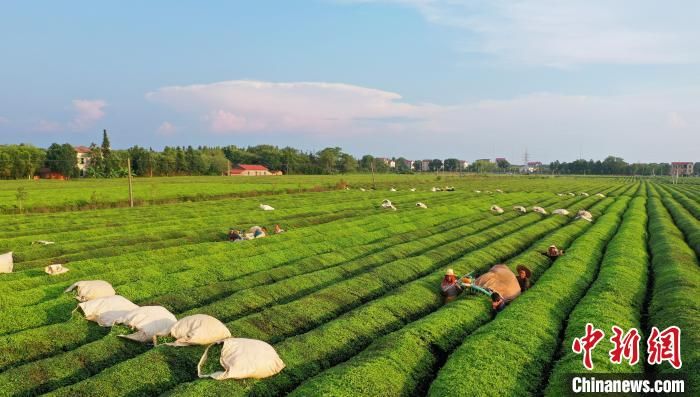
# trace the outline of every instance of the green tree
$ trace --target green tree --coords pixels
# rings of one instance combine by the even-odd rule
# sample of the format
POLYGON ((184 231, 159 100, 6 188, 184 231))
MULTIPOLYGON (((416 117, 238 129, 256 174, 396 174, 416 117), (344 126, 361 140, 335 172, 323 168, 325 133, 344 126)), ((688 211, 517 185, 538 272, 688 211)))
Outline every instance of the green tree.
POLYGON ((51 171, 59 173, 66 177, 76 176, 78 174, 77 163, 77 156, 73 147, 67 143, 61 145, 54 142, 48 149, 46 155, 46 165, 51 171))
POLYGON ((408 160, 403 157, 400 157, 394 161, 396 161, 396 169, 398 173, 409 173, 412 171, 410 166, 408 160))
POLYGON ((185 152, 185 159, 187 172, 191 175, 201 175, 205 173, 208 167, 203 160, 200 150, 195 150, 192 146, 188 146, 185 152))
POLYGON ((438 159, 434 159, 430 161, 429 166, 430 171, 437 171, 441 169, 443 165, 443 164, 442 160, 438 159))
POLYGON ((103 138, 102 143, 100 148, 102 163, 102 174, 105 176, 109 176, 112 172, 115 167, 114 161, 112 156, 111 145, 107 133, 106 128, 103 132, 103 138))
POLYGON ((340 147, 329 147, 319 151, 318 156, 320 165, 324 171, 324 173, 331 174, 337 170, 336 165, 340 160, 340 156, 342 152, 340 147))
POLYGON ((510 169, 510 163, 505 159, 498 159, 496 163, 498 168, 504 172, 508 170, 509 167, 510 169))
POLYGON ((27 200, 28 194, 24 187, 18 187, 16 192, 15 195, 18 202, 19 212, 22 213, 23 209, 23 202, 27 200))
POLYGON ((365 155, 361 158, 360 163, 360 169, 364 172, 369 172, 374 168, 373 164, 375 159, 372 155, 365 155))
POLYGON ((496 168, 496 164, 491 162, 492 161, 481 159, 479 159, 474 162, 470 167, 470 168, 473 172, 482 173, 493 172, 496 168))
POLYGON ((628 165, 622 158, 613 156, 608 156, 602 163, 602 167, 603 167, 602 171, 604 174, 619 175, 626 174, 627 167, 628 165))
POLYGON ((39 169, 44 165, 46 152, 42 149, 26 144, 20 144, 18 145, 0 145, 0 178, 5 179, 19 179, 30 178, 37 173, 39 169))
POLYGON ((448 171, 453 172, 458 171, 460 166, 459 164, 459 160, 455 158, 449 158, 444 161, 444 167, 445 171, 448 171))

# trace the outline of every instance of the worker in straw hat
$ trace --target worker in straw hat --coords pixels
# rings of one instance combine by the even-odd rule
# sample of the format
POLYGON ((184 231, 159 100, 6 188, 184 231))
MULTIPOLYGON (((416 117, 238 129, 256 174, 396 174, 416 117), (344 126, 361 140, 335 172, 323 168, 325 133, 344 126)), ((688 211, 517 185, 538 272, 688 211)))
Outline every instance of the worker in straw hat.
POLYGON ((462 290, 461 286, 457 283, 457 277, 454 272, 454 270, 450 268, 446 272, 441 284, 441 288, 442 294, 445 298, 445 303, 449 302, 453 300, 459 295, 462 290))
POLYGON ((517 265, 516 268, 517 274, 516 278, 520 286, 521 292, 525 292, 526 290, 530 288, 531 284, 530 280, 531 276, 531 272, 530 269, 523 265, 517 265))

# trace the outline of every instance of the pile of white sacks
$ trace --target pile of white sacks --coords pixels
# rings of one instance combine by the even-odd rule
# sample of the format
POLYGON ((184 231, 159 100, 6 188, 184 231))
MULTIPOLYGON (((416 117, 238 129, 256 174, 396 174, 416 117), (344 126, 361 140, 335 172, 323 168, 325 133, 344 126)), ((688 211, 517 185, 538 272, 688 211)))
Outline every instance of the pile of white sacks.
POLYGON ((233 338, 230 332, 222 322, 212 316, 201 314, 190 315, 179 320, 163 306, 146 306, 140 307, 122 296, 117 295, 113 287, 107 282, 99 280, 78 281, 64 291, 67 292, 76 291, 76 299, 81 302, 75 310, 82 310, 87 320, 95 322, 101 326, 108 327, 119 324, 125 325, 136 331, 131 334, 118 336, 141 342, 151 342, 156 345, 158 336, 171 336, 177 340, 166 345, 176 347, 198 345, 209 345, 200 360, 197 370, 200 378, 209 377, 219 380, 227 379, 264 378, 278 374, 285 366, 272 346, 262 341, 243 338, 233 338), (210 345, 223 343, 220 361, 224 371, 207 374, 202 373, 201 368, 207 357, 210 345))

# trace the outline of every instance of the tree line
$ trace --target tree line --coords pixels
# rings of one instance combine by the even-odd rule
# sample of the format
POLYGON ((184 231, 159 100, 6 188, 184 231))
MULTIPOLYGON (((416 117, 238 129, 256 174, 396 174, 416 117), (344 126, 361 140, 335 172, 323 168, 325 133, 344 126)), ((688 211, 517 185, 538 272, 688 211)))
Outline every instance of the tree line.
MULTIPOLYGON (((328 174, 362 172, 389 173, 412 173, 424 170, 423 163, 420 159, 412 162, 402 157, 390 159, 396 164, 392 168, 385 159, 376 158, 370 155, 365 155, 358 159, 345 152, 339 147, 330 147, 314 152, 306 152, 295 148, 270 145, 261 145, 242 147, 232 145, 220 147, 167 146, 161 151, 135 146, 125 150, 112 150, 106 130, 101 145, 91 144, 89 148, 88 160, 84 173, 85 177, 102 178, 123 177, 127 175, 127 158, 131 163, 132 174, 136 176, 223 175, 227 173, 231 164, 262 164, 271 170, 280 170, 287 174, 328 174)), ((80 177, 77 154, 74 147, 69 144, 54 143, 45 149, 26 144, 12 145, 0 145, 0 179, 19 179, 28 178, 46 171, 55 172, 67 177, 80 177)), ((631 175, 669 175, 671 167, 669 163, 628 164, 622 158, 610 156, 603 161, 581 160, 570 162, 555 161, 539 168, 536 172, 551 174, 631 175)), ((512 165, 502 158, 495 162, 479 159, 464 170, 461 161, 455 158, 444 159, 432 159, 427 162, 427 171, 468 172, 519 172, 519 166, 512 165)), ((700 176, 700 163, 694 163, 695 174, 700 176)))
MULTIPOLYGON (((576 160, 572 162, 563 162, 555 161, 549 164, 549 171, 556 174, 599 175, 642 175, 646 176, 657 175, 670 175, 671 171, 671 163, 635 163, 629 164, 619 157, 609 156, 602 161, 586 160, 576 160)), ((694 175, 700 175, 700 161, 694 164, 694 175)))

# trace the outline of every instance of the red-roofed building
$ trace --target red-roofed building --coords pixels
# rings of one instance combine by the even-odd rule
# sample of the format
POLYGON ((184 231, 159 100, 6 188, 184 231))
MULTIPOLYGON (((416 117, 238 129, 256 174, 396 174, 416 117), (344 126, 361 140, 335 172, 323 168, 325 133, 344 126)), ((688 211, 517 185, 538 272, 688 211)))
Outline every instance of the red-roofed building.
POLYGON ((245 176, 253 176, 274 175, 267 167, 260 165, 240 164, 231 168, 230 173, 231 176, 236 176, 240 175, 245 176))
POLYGON ((690 162, 671 162, 671 175, 673 176, 677 175, 680 176, 693 176, 693 171, 694 163, 690 162))

